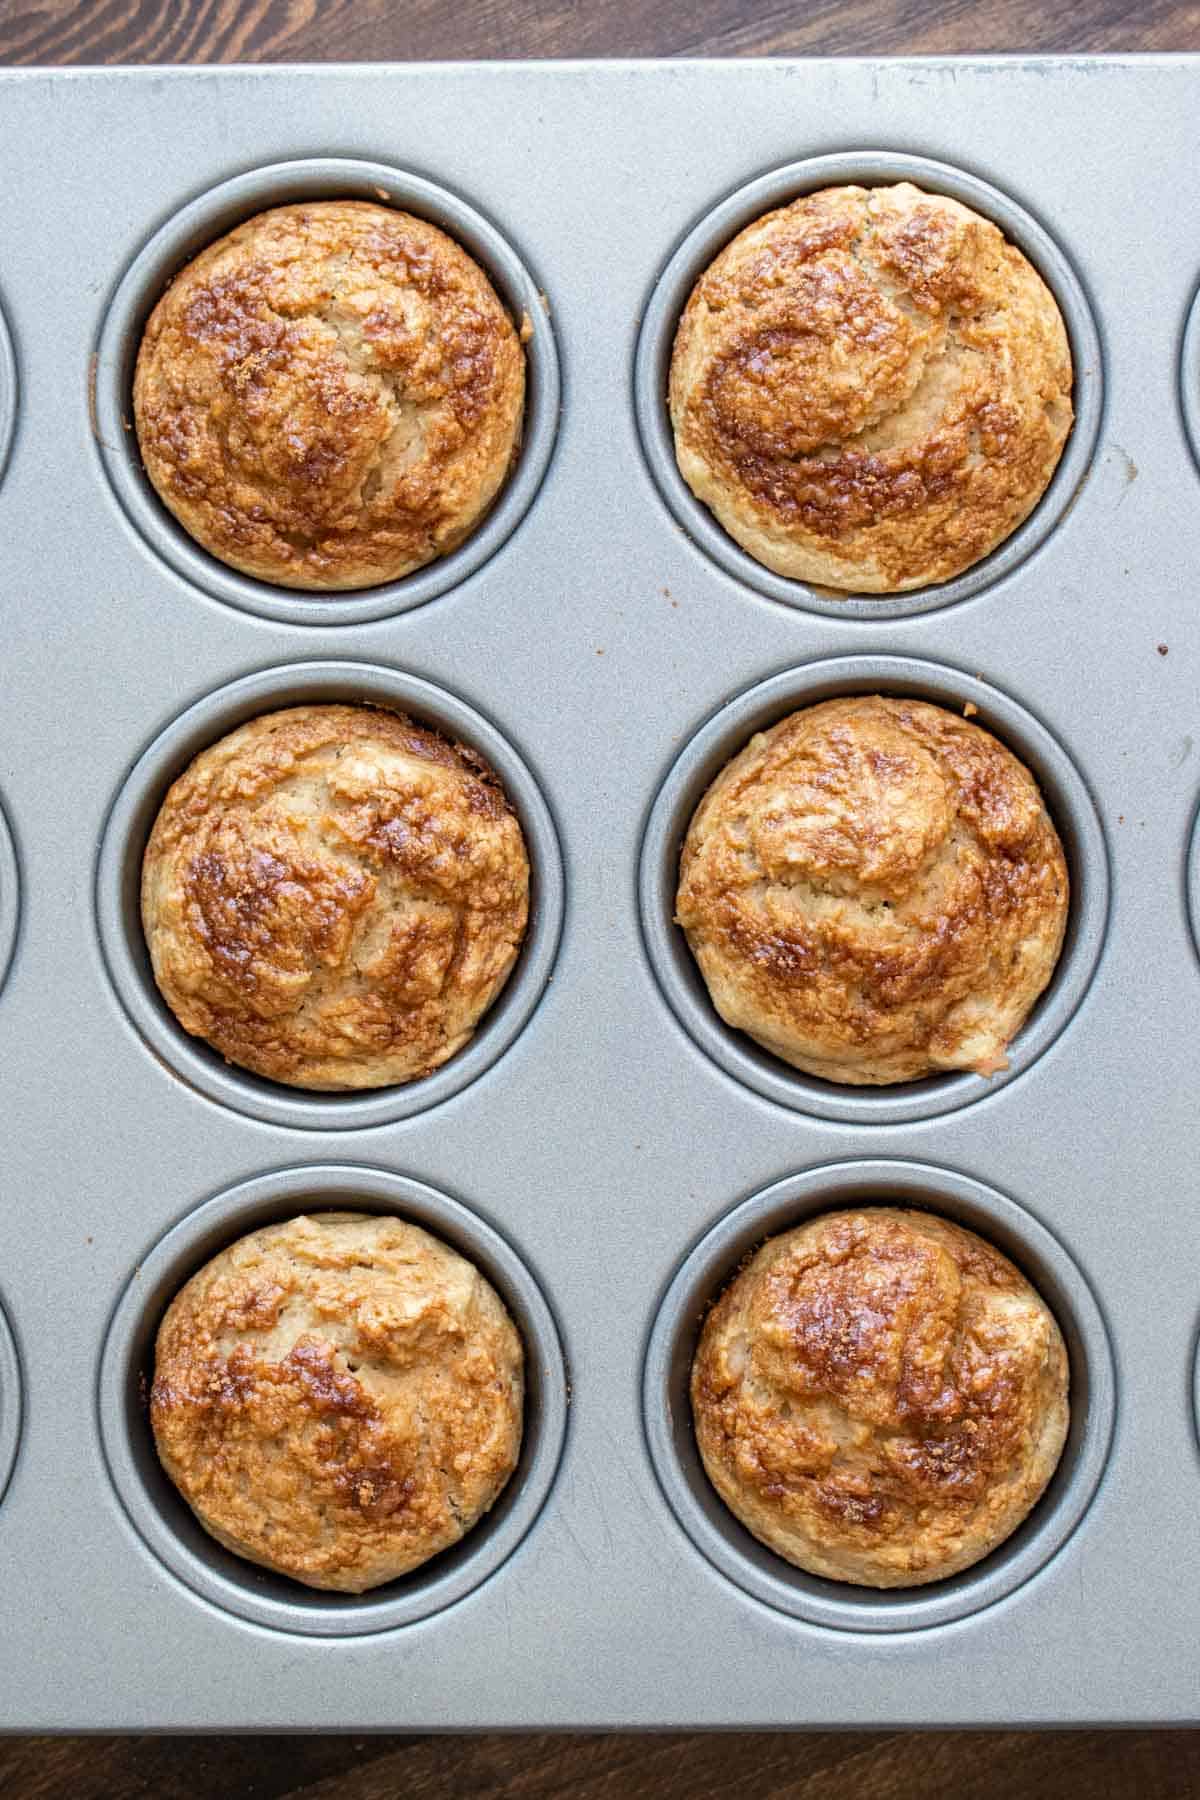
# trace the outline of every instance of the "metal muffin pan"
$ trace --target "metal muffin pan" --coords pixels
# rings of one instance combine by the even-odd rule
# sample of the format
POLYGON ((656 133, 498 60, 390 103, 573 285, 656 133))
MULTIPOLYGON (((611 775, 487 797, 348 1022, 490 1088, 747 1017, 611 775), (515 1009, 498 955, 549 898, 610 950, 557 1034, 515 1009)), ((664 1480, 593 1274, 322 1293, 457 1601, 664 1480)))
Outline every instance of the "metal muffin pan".
POLYGON ((1176 180, 1193 155, 1200 60, 529 65, 5 72, 0 174, 13 201, 0 282, 17 363, 0 356, 0 417, 14 442, 0 489, 5 665, 0 791, 19 859, 0 834, 0 933, 15 944, 0 1001, 5 1138, 0 1386, 0 1548, 6 1572, 0 1722, 11 1729, 229 1729, 981 1724, 1193 1721, 1200 1572, 1198 1119, 1189 1086, 1200 985, 1195 906, 1200 472, 1187 443, 1200 409, 1200 198, 1176 180), (1076 346, 1078 421, 1056 480, 1024 528, 962 582, 889 601, 835 600, 757 571, 676 485, 665 441, 664 359, 691 275, 747 217, 819 181, 903 177, 967 198, 1023 244, 1057 292, 1076 346), (530 388, 522 459, 481 531, 449 559, 388 588, 326 600, 243 581, 182 537, 144 483, 126 425, 136 334, 162 282, 199 243, 265 204, 374 189, 442 224, 483 260, 514 313, 530 314, 530 388), (1074 890, 1067 952, 1000 1080, 957 1075, 875 1095, 812 1084, 729 1034, 706 1005, 670 917, 672 854, 705 777, 759 725, 822 693, 885 690, 967 705, 1036 769, 1068 849, 1074 890), (479 747, 522 813, 535 871, 534 927, 510 986, 465 1055, 413 1089, 357 1097, 304 1096, 229 1070, 176 1028, 150 985, 136 927, 137 862, 157 797, 192 753, 244 716, 305 697, 398 703, 479 747), (702 1308, 746 1248, 813 1211, 861 1198, 927 1204, 992 1236, 1046 1293, 1069 1340, 1075 1400, 1072 1440, 1050 1490, 1009 1544, 952 1581, 884 1596, 810 1580, 754 1544, 706 1491, 688 1435, 685 1365, 702 1308), (316 1595, 230 1559, 201 1534, 155 1467, 141 1394, 151 1336, 171 1291, 210 1252, 263 1217, 344 1203, 397 1209, 472 1253, 509 1298, 529 1351, 532 1401, 523 1463, 496 1508, 454 1552, 362 1599, 316 1595))

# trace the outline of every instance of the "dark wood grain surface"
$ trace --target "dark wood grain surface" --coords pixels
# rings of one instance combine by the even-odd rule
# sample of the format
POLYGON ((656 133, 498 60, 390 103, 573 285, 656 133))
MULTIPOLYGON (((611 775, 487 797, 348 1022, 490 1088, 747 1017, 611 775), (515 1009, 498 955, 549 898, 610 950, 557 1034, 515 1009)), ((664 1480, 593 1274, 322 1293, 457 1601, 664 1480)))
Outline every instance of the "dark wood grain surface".
MULTIPOLYGON (((1041 1732, 549 1736, 25 1739, 0 1740, 0 1794, 8 1800, 220 1800, 241 1795, 267 1800, 303 1795, 308 1800, 442 1800, 465 1795, 522 1800, 569 1794, 590 1800, 646 1795, 661 1800, 844 1800, 950 1800, 1107 1800, 1130 1794, 1160 1800, 1200 1795, 1200 1733, 1041 1732)), ((748 0, 560 0, 542 5, 520 0, 96 0, 0 0, 0 64, 134 62, 318 61, 567 56, 1171 51, 1200 49, 1200 5, 1151 0, 1138 6, 1107 0, 1052 6, 1041 0, 953 1, 933 7, 927 0, 776 0, 755 6, 748 0)))
POLYGON ((0 62, 221 62, 235 60, 346 60, 645 55, 973 53, 983 51, 1093 52, 1200 48, 1200 5, 1154 0, 1135 5, 1099 0, 1050 5, 1043 0, 953 0, 933 6, 928 0, 771 0, 755 6, 752 0, 568 0, 406 0, 82 0, 0 0, 0 62))

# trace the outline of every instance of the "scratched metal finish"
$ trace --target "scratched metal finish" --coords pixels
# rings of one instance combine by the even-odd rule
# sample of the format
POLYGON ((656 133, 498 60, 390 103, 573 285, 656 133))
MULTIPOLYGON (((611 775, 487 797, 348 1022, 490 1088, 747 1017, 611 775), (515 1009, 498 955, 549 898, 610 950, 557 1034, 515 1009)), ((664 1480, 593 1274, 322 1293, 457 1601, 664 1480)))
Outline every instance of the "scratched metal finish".
POLYGON ((30 72, 0 75, 0 302, 15 355, 0 358, 0 445, 17 410, 0 496, 3 664, 0 937, 14 948, 0 995, 3 1121, 0 1383, 0 1498, 0 1723, 11 1729, 327 1729, 1193 1721, 1197 1718, 1195 1623, 1200 1607, 1200 1471, 1193 1400, 1200 1293, 1199 1125, 1190 1089, 1200 982, 1188 911, 1197 734, 1200 479, 1183 420, 1200 418, 1200 359, 1185 323, 1200 280, 1200 192, 1177 176, 1194 162, 1200 59, 1122 61, 765 63, 30 72), (1099 336, 1099 435, 1075 493, 1040 543, 964 599, 903 614, 785 604, 713 557, 666 505, 638 432, 634 373, 640 323, 672 255, 710 210, 781 165, 856 151, 924 157, 991 186, 1034 221, 1077 276, 1099 336), (369 161, 465 201, 544 293, 562 378, 558 433, 529 506, 450 590, 379 617, 231 604, 127 514, 94 438, 88 367, 123 273, 182 207, 242 172, 307 157, 369 161), (561 938, 545 934, 529 1014, 465 1084, 397 1117, 235 1104, 133 1021, 105 964, 100 914, 120 885, 96 880, 105 820, 140 758, 193 705, 267 669, 283 698, 297 663, 375 665, 505 741, 542 802, 545 894, 566 893, 561 938), (641 846, 657 800, 694 736, 735 696, 746 719, 791 667, 858 658, 864 678, 970 697, 1063 773, 1084 890, 1083 988, 1006 1084, 962 1083, 934 1108, 862 1108, 836 1117, 711 1053, 672 1004, 641 846), (168 1282, 274 1204, 347 1192, 359 1165, 372 1203, 419 1206, 506 1279, 539 1369, 538 1431, 504 1516, 402 1593, 322 1603, 220 1555, 156 1487, 135 1374, 168 1282), (810 1582, 752 1551, 695 1485, 678 1394, 691 1310, 754 1234, 841 1195, 891 1191, 977 1221, 1047 1286, 1071 1341, 1077 1424, 1062 1477, 1011 1547, 951 1584, 892 1600, 810 1582))

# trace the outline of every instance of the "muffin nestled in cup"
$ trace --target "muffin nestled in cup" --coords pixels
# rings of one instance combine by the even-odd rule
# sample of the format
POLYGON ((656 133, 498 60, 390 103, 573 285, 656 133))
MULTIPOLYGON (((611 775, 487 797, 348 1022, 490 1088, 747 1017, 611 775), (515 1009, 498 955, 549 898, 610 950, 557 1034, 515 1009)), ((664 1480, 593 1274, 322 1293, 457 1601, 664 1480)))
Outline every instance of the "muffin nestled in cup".
POLYGON ((523 1353, 520 1338, 500 1298, 474 1265, 439 1239, 401 1219, 346 1212, 300 1217, 252 1232, 223 1250, 191 1278, 170 1304, 157 1336, 149 1415, 161 1464, 205 1529, 231 1552, 311 1586, 356 1594, 398 1578, 460 1540, 496 1501, 517 1465, 522 1433, 523 1353))
POLYGON ((1058 1463, 1069 1430, 1068 1360, 1061 1332, 1047 1305, 1010 1261, 973 1233, 927 1213, 883 1206, 824 1215, 768 1241, 724 1291, 704 1323, 690 1378, 695 1432, 705 1470, 726 1505, 754 1536, 791 1563, 819 1577, 880 1588, 922 1585, 955 1574, 977 1562, 1009 1538, 1043 1493, 1058 1463))
POLYGON ((527 926, 530 870, 523 834, 497 778, 480 756, 397 713, 367 706, 304 705, 256 717, 201 753, 170 789, 154 823, 142 863, 142 923, 156 983, 179 1023, 234 1064, 285 1085, 316 1090, 370 1089, 412 1081, 436 1069, 464 1047, 513 969, 527 926))
POLYGON ((203 251, 174 279, 147 321, 134 377, 134 416, 139 450, 148 475, 163 502, 198 543, 233 569, 286 588, 329 592, 368 587, 398 579, 456 547, 484 517, 517 457, 523 415, 525 357, 516 329, 483 271, 459 245, 432 224, 380 204, 343 200, 283 206, 255 216, 203 251))
POLYGON ((752 740, 718 775, 695 810, 682 849, 675 911, 720 1017, 798 1070, 833 1082, 883 1086, 954 1069, 993 1074, 1007 1067, 1006 1049, 1053 974, 1066 930, 1070 886, 1062 847, 1033 776, 991 733, 937 705, 905 699, 853 695, 798 710, 752 740))
POLYGON ((950 580, 999 546, 1032 511, 1052 478, 1072 423, 1072 363, 1065 326, 1053 296, 1031 264, 991 223, 952 199, 904 183, 870 189, 850 185, 812 193, 755 221, 731 241, 700 277, 682 314, 671 360, 669 400, 678 466, 689 487, 749 555, 779 575, 838 590, 887 595, 950 580))

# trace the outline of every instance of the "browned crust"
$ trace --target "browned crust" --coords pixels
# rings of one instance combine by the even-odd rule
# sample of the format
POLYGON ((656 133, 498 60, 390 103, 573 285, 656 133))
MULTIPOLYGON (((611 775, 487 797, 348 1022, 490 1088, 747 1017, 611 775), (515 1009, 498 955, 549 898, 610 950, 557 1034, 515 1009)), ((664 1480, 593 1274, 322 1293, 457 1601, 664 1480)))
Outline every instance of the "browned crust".
POLYGON ((1049 979, 1061 950, 1069 903, 1068 871, 1060 842, 1030 772, 988 732, 936 705, 877 697, 850 697, 803 709, 751 740, 713 782, 690 823, 681 856, 676 912, 720 1016, 798 1069, 846 1084, 886 1084, 959 1067, 989 1074, 1005 1066, 1005 1049, 1049 979))
POLYGON ((991 224, 958 203, 903 183, 888 188, 827 188, 762 217, 727 245, 696 284, 679 324, 670 374, 670 405, 679 467, 691 488, 749 554, 782 575, 842 590, 897 592, 954 577, 1000 544, 1032 510, 1051 478, 1072 423, 1072 365, 1065 328, 1053 296, 1024 256, 991 224))
POLYGON ((522 1431, 523 1355, 518 1335, 497 1294, 469 1262, 427 1233, 398 1219, 329 1213, 268 1227, 244 1237, 207 1263, 174 1298, 158 1332, 150 1410, 157 1449, 164 1468, 206 1529, 231 1551, 315 1587, 360 1593, 418 1566, 462 1537, 497 1498, 517 1463, 522 1431))
POLYGON ((768 1242, 722 1294, 705 1322, 692 1371, 691 1391, 697 1440, 706 1471, 723 1500, 755 1536, 796 1565, 827 1578, 880 1587, 923 1584, 967 1568, 1005 1540, 1037 1502, 1057 1464, 1068 1429, 1068 1360, 1060 1331, 1046 1304, 1010 1262, 976 1235, 928 1214, 886 1207, 829 1214, 768 1242))
POLYGON ((371 707, 300 706, 255 718, 203 752, 173 785, 161 807, 144 854, 142 920, 156 982, 179 1022, 234 1063, 285 1084, 314 1089, 370 1088, 410 1081, 439 1066, 464 1046, 513 967, 527 924, 529 868, 523 835, 497 779, 479 757, 396 713, 371 707))
POLYGON ((523 408, 525 358, 515 328, 481 269, 451 238, 423 220, 368 202, 334 201, 280 207, 256 216, 201 252, 169 286, 147 322, 135 369, 134 406, 138 444, 148 474, 163 501, 197 541, 231 567, 285 587, 331 591, 371 586, 401 577, 458 545, 488 509, 517 453, 523 408))

